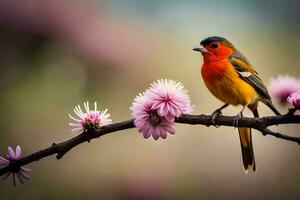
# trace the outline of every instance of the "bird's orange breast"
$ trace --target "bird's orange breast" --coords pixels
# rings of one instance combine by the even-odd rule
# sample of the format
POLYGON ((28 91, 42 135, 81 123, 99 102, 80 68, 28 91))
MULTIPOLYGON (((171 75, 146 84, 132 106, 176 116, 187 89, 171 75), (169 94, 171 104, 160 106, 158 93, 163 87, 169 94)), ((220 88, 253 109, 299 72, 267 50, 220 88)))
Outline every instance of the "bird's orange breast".
POLYGON ((206 62, 203 65, 201 70, 202 76, 206 86, 213 95, 220 100, 226 103, 233 105, 241 105, 245 106, 256 100, 258 96, 254 88, 250 85, 241 79, 228 59, 218 61, 206 62))

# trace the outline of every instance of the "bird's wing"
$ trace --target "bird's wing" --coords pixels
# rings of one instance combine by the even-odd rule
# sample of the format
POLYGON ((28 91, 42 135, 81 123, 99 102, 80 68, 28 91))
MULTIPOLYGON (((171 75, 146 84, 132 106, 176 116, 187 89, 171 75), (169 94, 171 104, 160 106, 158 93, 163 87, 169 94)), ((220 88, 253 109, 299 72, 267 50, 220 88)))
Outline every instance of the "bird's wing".
POLYGON ((266 87, 263 82, 259 77, 258 74, 254 68, 250 63, 246 57, 242 55, 239 51, 235 50, 233 54, 229 57, 230 61, 239 75, 241 79, 242 79, 249 84, 263 97, 268 98, 266 99, 271 99, 271 98, 266 87))

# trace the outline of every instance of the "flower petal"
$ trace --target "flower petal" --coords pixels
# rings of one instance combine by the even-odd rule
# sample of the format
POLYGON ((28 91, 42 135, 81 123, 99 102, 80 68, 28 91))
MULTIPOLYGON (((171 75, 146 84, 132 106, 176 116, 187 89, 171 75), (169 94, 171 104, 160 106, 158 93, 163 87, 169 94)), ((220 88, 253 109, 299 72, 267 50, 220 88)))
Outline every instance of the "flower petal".
POLYGON ((24 185, 24 181, 22 177, 18 172, 17 174, 16 174, 18 178, 22 185, 23 183, 24 185))
POLYGON ((161 138, 166 139, 167 137, 167 131, 165 129, 161 128, 160 130, 160 134, 161 138))
POLYGON ((156 140, 158 140, 160 136, 160 133, 158 128, 156 127, 151 129, 152 131, 152 137, 156 140))
POLYGON ((32 171, 32 169, 26 168, 25 167, 21 167, 20 169, 21 171, 30 172, 32 171))
POLYGON ((8 172, 4 174, 1 178, 2 181, 6 180, 11 174, 11 172, 8 172))
POLYGON ((15 173, 11 174, 13 175, 13 184, 15 188, 16 186, 16 177, 15 173))
POLYGON ((21 171, 19 173, 20 177, 21 175, 23 179, 28 180, 29 180, 29 176, 27 172, 21 171))
POLYGON ((16 159, 20 159, 21 155, 22 155, 22 151, 20 146, 18 144, 16 148, 16 154, 15 152, 16 159))
POLYGON ((9 158, 11 158, 13 160, 17 159, 16 158, 15 153, 11 146, 8 147, 8 152, 9 158))
POLYGON ((5 166, 9 165, 9 161, 1 156, 0 157, 0 166, 5 166))

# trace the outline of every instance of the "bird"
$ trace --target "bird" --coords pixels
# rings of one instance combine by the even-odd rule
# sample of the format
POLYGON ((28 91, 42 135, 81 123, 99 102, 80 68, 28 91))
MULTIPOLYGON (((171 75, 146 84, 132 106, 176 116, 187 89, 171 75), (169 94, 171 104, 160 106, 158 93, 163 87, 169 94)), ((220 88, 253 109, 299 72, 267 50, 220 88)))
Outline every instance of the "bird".
MULTIPOLYGON (((198 46, 192 50, 202 53, 203 59, 203 64, 201 70, 202 77, 207 88, 215 97, 225 104, 213 112, 212 117, 212 123, 214 124, 217 117, 222 114, 222 110, 229 105, 238 106, 242 106, 242 110, 235 117, 233 125, 238 128, 238 119, 243 116, 243 112, 246 108, 250 109, 255 117, 259 118, 258 107, 258 102, 262 102, 272 110, 277 115, 281 115, 272 102, 267 88, 258 74, 255 68, 243 54, 235 48, 235 46, 225 38, 217 36, 211 36, 201 41, 199 46, 198 46)), ((241 146, 243 167, 246 174, 249 170, 256 171, 256 166, 253 147, 251 128, 239 128, 238 129, 241 146)))

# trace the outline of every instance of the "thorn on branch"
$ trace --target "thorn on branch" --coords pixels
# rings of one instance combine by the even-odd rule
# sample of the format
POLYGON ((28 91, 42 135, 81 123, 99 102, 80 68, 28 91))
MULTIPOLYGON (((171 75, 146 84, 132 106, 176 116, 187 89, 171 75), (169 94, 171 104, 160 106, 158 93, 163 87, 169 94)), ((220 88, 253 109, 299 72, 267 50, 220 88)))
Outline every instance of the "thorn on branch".
POLYGON ((58 160, 62 158, 67 152, 68 151, 65 151, 57 153, 56 159, 58 160))
POLYGON ((289 110, 286 115, 291 116, 293 116, 298 109, 296 108, 289 108, 289 110))

